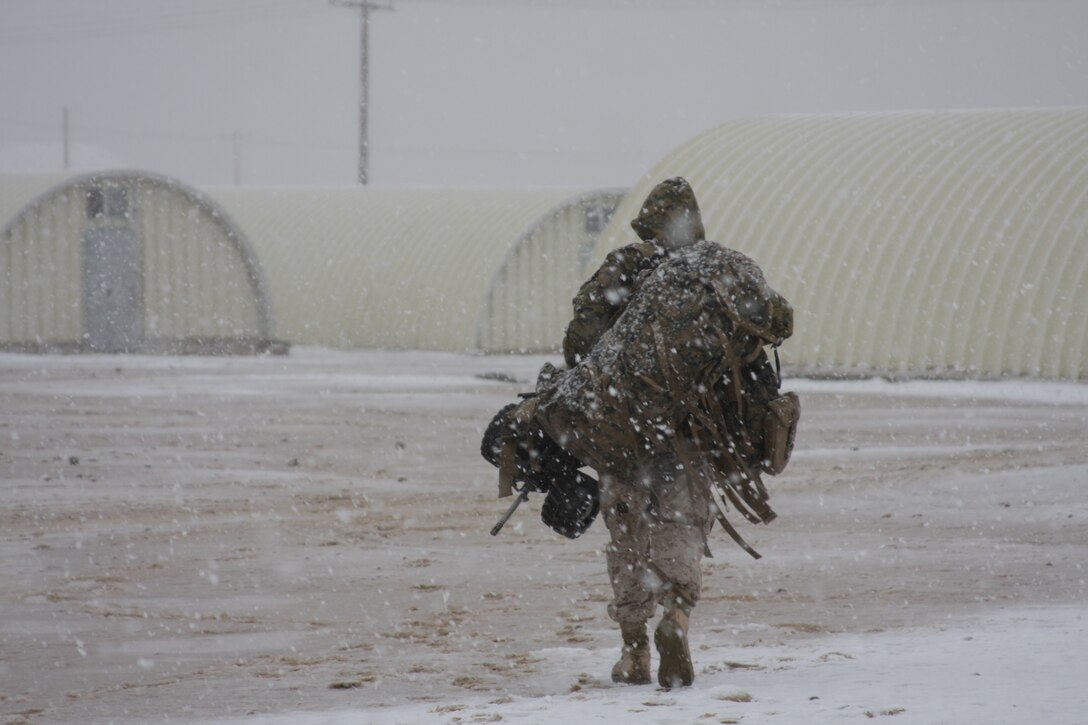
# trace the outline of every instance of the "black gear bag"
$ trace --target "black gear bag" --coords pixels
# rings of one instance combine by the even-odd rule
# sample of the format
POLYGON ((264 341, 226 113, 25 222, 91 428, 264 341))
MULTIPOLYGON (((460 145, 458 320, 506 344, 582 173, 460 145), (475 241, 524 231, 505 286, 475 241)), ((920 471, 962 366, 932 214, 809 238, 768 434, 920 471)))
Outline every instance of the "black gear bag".
POLYGON ((481 444, 481 456, 500 470, 500 479, 507 475, 511 484, 521 484, 519 491, 529 490, 546 494, 540 515, 543 523, 565 537, 575 539, 586 531, 599 513, 599 487, 596 480, 580 471, 581 462, 561 448, 537 425, 531 423, 531 409, 535 407, 535 400, 530 396, 527 400, 506 406, 495 415, 485 431, 481 444))

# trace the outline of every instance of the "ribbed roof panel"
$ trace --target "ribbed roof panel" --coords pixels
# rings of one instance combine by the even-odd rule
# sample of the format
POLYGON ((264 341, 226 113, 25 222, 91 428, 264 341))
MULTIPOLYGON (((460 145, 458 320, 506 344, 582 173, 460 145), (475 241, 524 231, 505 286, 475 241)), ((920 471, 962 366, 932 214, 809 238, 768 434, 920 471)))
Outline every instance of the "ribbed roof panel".
POLYGON ((459 351, 475 349, 477 315, 484 306, 489 284, 510 246, 543 214, 577 192, 569 189, 457 189, 355 187, 316 189, 219 189, 211 192, 247 232, 261 260, 277 307, 278 335, 294 343, 352 347, 411 348, 459 351))
POLYGON ((0 230, 13 222, 16 216, 32 202, 44 196, 46 192, 75 177, 75 174, 3 173, 0 177, 0 230))
POLYGON ((1088 377, 1088 109, 1065 110, 948 112, 786 117, 732 122, 703 134, 669 154, 630 193, 620 205, 596 252, 599 261, 607 250, 635 240, 628 226, 651 187, 664 178, 681 174, 691 182, 701 205, 708 237, 752 256, 765 269, 769 282, 790 299, 796 310, 796 335, 786 345, 787 356, 804 367, 914 375, 1088 377))
MULTIPOLYGON (((87 230, 121 230, 136 240, 137 248, 111 260, 114 265, 130 263, 134 273, 121 272, 135 289, 141 332, 129 341, 130 349, 142 351, 249 351, 270 346, 274 322, 262 272, 246 238, 223 209, 201 193, 175 179, 146 171, 118 169, 71 175, 0 175, 0 320, 0 343, 19 349, 85 349, 88 345, 85 277, 88 266, 84 254, 87 230), (105 186, 124 191, 125 211, 121 218, 88 218, 86 193, 105 186)), ((98 313, 101 329, 109 329, 111 315, 98 313)))

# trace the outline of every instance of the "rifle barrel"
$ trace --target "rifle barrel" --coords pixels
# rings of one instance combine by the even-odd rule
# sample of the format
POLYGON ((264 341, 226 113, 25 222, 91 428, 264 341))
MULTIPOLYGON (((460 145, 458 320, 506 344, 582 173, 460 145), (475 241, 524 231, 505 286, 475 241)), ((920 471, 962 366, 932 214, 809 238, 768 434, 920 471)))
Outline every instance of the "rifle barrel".
POLYGON ((521 491, 518 496, 506 512, 493 527, 490 532, 492 536, 497 536, 505 524, 511 517, 519 506, 528 499, 529 490, 527 485, 521 491))

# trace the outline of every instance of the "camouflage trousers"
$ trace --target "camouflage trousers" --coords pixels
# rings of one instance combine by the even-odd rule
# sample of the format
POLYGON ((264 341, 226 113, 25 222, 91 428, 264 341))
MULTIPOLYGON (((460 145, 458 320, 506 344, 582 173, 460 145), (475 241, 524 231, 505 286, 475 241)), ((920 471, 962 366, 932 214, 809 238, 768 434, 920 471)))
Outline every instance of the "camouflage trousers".
POLYGON ((606 549, 608 570, 614 596, 608 607, 609 616, 618 623, 646 622, 654 616, 657 606, 676 589, 681 589, 693 604, 698 598, 701 586, 700 560, 704 554, 707 534, 711 521, 709 484, 704 480, 690 477, 672 461, 663 461, 655 473, 632 481, 601 473, 601 508, 611 539, 606 549))

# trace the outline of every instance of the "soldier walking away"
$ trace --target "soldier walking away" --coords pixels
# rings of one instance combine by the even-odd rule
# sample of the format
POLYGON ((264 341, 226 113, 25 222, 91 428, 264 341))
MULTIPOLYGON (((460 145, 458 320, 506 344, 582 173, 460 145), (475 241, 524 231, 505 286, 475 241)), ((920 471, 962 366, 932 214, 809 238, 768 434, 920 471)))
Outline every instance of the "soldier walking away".
POLYGON ((574 298, 574 315, 562 344, 568 370, 544 366, 534 394, 500 412, 485 435, 483 455, 500 468, 500 481, 521 480, 556 500, 549 525, 568 536, 581 534, 601 509, 610 534, 606 561, 614 594, 608 612, 620 626, 623 644, 611 677, 618 683, 643 684, 651 682, 651 656, 647 626, 661 604, 664 611, 653 633, 659 660, 657 680, 664 687, 689 686, 695 678, 688 637, 690 617, 701 591, 701 556, 709 552, 706 536, 716 519, 737 543, 758 558, 723 515, 722 507, 730 506, 754 523, 768 523, 774 518, 760 474, 778 474, 788 463, 800 411, 796 394, 779 392, 780 379, 763 348, 776 347, 792 333, 792 308, 767 284, 758 266, 746 256, 706 240, 694 194, 685 179, 672 178, 653 188, 632 226, 642 240, 612 252, 574 298), (575 470, 583 465, 596 469, 600 482, 593 481, 575 470), (543 476, 551 460, 562 460, 561 472, 543 476))

